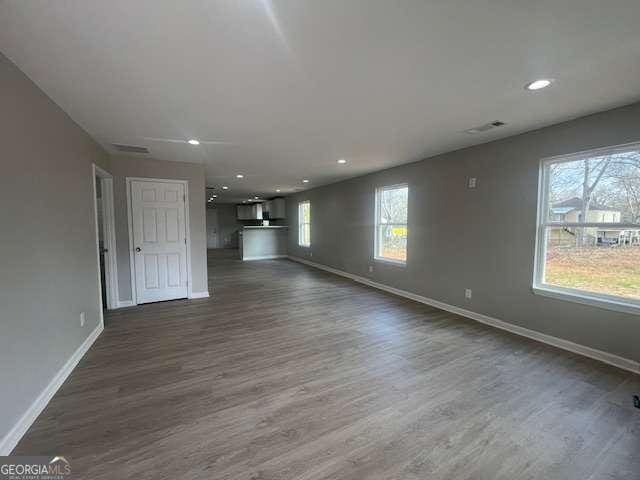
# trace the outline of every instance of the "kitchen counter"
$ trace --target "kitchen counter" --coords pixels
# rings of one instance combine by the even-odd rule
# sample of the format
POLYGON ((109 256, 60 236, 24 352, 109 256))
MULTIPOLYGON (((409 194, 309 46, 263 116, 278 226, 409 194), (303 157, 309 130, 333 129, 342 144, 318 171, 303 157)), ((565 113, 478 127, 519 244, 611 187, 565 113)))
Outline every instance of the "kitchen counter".
POLYGON ((258 226, 244 226, 241 228, 246 229, 286 229, 289 227, 287 226, 280 226, 272 225, 274 226, 268 225, 270 226, 264 226, 260 225, 258 226))
POLYGON ((244 226, 239 232, 239 236, 240 258, 244 261, 283 258, 287 258, 287 247, 288 235, 287 226, 244 226))

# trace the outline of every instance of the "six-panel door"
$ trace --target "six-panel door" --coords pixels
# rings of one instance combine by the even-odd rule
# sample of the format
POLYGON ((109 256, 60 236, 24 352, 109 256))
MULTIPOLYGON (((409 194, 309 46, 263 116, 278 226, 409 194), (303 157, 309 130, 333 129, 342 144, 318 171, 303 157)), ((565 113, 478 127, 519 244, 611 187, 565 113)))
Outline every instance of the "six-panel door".
POLYGON ((131 181, 131 200, 133 231, 133 249, 137 300, 137 304, 188 297, 186 249, 185 202, 185 189, 182 183, 150 181, 131 181))

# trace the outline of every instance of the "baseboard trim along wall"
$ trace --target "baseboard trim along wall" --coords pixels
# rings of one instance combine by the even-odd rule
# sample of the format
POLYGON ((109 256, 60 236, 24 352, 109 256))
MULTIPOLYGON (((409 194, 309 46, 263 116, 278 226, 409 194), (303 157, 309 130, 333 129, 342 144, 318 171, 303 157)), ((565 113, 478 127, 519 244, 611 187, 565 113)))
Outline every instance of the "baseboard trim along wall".
POLYGON ((208 298, 210 295, 208 291, 203 291, 205 292, 192 292, 191 296, 190 297, 191 299, 208 298))
POLYGON ((366 278, 336 269, 295 256, 287 256, 290 260, 308 265, 393 294, 441 309, 488 325, 568 351, 585 356, 634 373, 640 373, 640 362, 625 358, 609 353, 519 326, 482 314, 451 305, 406 291, 375 282, 366 278))
POLYGON ((101 323, 94 329, 53 378, 10 431, 0 441, 0 456, 8 456, 20 440, 47 405, 51 399, 77 365, 84 355, 89 349, 101 333, 104 327, 101 323))
MULTIPOLYGON (((190 296, 189 297, 190 299, 209 298, 210 296, 210 292, 208 291, 204 291, 202 292, 192 292, 190 296)), ((124 301, 120 301, 119 300, 117 309, 121 308, 125 308, 129 307, 136 306, 132 300, 126 300, 124 301)))
POLYGON ((289 256, 287 255, 267 255, 265 256, 257 256, 243 257, 242 260, 245 261, 264 260, 271 259, 275 259, 286 258, 289 256))

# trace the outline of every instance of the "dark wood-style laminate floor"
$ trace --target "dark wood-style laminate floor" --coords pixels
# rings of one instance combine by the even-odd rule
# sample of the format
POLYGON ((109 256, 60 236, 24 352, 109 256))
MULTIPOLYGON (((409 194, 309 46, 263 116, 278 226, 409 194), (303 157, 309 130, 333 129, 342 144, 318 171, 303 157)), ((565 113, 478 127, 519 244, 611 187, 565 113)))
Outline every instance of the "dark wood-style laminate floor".
POLYGON ((242 262, 211 252, 209 269, 213 298, 162 303, 121 310, 108 315, 106 329, 17 447, 13 454, 56 454, 69 456, 77 479, 398 479, 546 479, 640 479, 640 411, 631 407, 631 394, 640 390, 639 376, 485 326, 430 307, 399 298, 287 260, 242 262))

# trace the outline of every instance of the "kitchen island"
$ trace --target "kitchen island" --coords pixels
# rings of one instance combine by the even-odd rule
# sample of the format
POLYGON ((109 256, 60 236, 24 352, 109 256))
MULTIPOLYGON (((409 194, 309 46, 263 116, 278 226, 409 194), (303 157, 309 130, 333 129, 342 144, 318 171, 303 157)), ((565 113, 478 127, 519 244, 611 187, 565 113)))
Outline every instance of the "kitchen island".
POLYGON ((287 257, 287 246, 288 226, 244 226, 239 232, 239 239, 240 257, 243 261, 282 258, 287 257))

